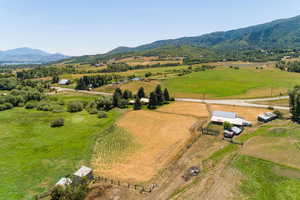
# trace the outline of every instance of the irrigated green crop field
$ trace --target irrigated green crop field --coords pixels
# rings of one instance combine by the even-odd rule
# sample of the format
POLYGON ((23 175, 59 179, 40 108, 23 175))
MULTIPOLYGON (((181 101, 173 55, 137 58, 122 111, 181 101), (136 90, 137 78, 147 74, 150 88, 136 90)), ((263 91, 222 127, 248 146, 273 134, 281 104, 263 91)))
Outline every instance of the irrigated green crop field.
POLYGON ((201 98, 205 95, 207 97, 222 98, 226 97, 247 98, 265 97, 273 95, 273 96, 282 94, 286 94, 289 89, 300 83, 300 74, 281 71, 273 68, 257 69, 254 67, 241 67, 238 70, 227 67, 219 67, 213 70, 209 70, 202 72, 196 72, 183 76, 168 79, 162 82, 164 86, 168 88, 176 97, 184 97, 201 98))
POLYGON ((77 113, 56 113, 31 110, 26 110, 23 108, 14 108, 14 109, 0 112, 0 138, 1 142, 0 149, 0 175, 1 179, 0 184, 0 199, 6 200, 11 199, 30 199, 36 194, 44 191, 48 189, 63 176, 74 172, 76 168, 83 164, 88 165, 91 158, 96 136, 100 137, 102 132, 113 124, 115 120, 120 114, 117 110, 108 111, 108 118, 98 120, 97 115, 91 115, 84 111, 77 113), (50 121, 62 116, 65 120, 65 126, 57 128, 49 128, 50 121))

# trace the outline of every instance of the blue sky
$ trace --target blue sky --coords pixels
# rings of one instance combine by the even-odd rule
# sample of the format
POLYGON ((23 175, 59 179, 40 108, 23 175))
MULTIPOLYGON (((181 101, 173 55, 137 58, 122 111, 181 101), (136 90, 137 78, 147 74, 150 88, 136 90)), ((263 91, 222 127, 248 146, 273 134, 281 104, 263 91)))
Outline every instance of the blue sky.
POLYGON ((300 0, 118 0, 5 0, 0 0, 0 50, 22 47, 38 48, 51 52, 60 52, 69 55, 78 55, 103 53, 119 46, 135 46, 157 40, 199 35, 210 32, 234 29, 262 23, 281 18, 285 18, 300 15, 300 0))

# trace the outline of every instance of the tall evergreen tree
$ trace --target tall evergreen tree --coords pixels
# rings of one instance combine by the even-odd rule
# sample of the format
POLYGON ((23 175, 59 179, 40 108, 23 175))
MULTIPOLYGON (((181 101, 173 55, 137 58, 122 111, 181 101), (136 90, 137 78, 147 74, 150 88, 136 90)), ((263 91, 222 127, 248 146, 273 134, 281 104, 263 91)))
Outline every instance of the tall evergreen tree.
POLYGON ((158 100, 157 96, 155 92, 151 92, 150 95, 148 107, 150 109, 156 109, 156 107, 158 104, 158 100))
POLYGON ((123 97, 124 99, 128 99, 132 98, 132 92, 128 90, 125 90, 123 93, 123 97))
POLYGON ((162 105, 164 102, 164 96, 160 85, 157 85, 155 91, 155 93, 157 97, 157 105, 162 105))
POLYGON ((114 107, 119 107, 121 104, 122 96, 122 92, 120 88, 116 88, 114 92, 113 97, 112 103, 114 107))
POLYGON ((134 110, 140 110, 142 106, 142 104, 139 97, 137 96, 135 100, 134 107, 133 106, 134 110))
POLYGON ((145 96, 144 88, 142 87, 140 87, 138 91, 137 96, 140 98, 144 98, 145 96))
POLYGON ((58 83, 59 81, 59 76, 58 75, 54 75, 52 78, 52 83, 58 83))
POLYGON ((167 88, 165 88, 164 93, 164 98, 166 101, 170 101, 170 96, 167 88))

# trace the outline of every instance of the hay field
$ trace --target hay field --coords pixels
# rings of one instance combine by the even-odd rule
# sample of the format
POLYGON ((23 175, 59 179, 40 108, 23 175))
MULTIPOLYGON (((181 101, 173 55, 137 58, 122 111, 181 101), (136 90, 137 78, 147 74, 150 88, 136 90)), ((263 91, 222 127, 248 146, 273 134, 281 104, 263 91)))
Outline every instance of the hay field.
POLYGON ((193 117, 170 114, 145 110, 139 111, 131 111, 125 114, 117 123, 118 127, 123 129, 130 133, 134 144, 138 146, 138 147, 135 151, 130 153, 119 162, 109 163, 102 163, 100 158, 95 157, 93 160, 93 165, 95 168, 95 173, 97 174, 129 181, 140 182, 144 182, 148 181, 164 167, 177 154, 191 137, 190 129, 197 120, 197 119, 193 117))
POLYGON ((172 113, 182 115, 192 116, 201 118, 210 116, 206 105, 201 103, 185 102, 175 102, 165 106, 164 106, 158 109, 158 111, 169 113, 172 113))

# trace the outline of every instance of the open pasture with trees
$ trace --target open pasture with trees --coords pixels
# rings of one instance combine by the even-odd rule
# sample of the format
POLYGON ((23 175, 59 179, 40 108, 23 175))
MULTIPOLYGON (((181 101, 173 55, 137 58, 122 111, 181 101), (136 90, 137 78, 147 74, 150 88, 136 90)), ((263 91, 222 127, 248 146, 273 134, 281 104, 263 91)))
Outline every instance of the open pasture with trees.
POLYGON ((120 114, 117 110, 112 110, 107 113, 108 117, 100 119, 95 115, 91 115, 85 111, 75 113, 63 112, 58 113, 39 111, 31 109, 15 108, 14 109, 0 112, 0 136, 1 142, 0 151, 1 155, 0 160, 0 174, 1 178, 0 185, 0 199, 31 199, 33 195, 43 192, 51 187, 61 177, 71 173, 82 164, 88 165, 91 158, 94 144, 97 137, 101 136, 102 132, 113 124, 115 120, 120 114), (50 127, 50 123, 59 118, 64 118, 64 126, 53 128, 50 127))

